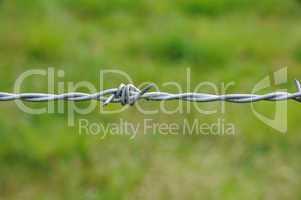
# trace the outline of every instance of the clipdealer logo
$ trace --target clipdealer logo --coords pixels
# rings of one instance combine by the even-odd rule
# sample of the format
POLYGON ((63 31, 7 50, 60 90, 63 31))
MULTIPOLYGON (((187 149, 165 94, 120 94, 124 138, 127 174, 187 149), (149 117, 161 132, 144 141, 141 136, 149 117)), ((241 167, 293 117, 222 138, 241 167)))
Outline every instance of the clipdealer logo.
MULTIPOLYGON (((96 93, 103 90, 106 81, 111 80, 106 77, 122 79, 129 83, 133 82, 132 78, 125 72, 120 70, 101 70, 99 74, 99 87, 97 87, 89 81, 71 82, 64 82, 65 71, 61 70, 56 70, 52 67, 47 69, 35 69, 29 70, 21 74, 17 79, 14 86, 14 93, 21 93, 22 87, 25 81, 33 76, 47 77, 48 89, 47 93, 58 93, 75 92, 84 88, 89 93, 96 93)), ((31 114, 53 114, 51 113, 67 114, 68 126, 72 127, 76 126, 76 114, 87 115, 93 112, 97 109, 100 114, 114 114, 122 112, 129 107, 127 106, 114 107, 114 109, 106 109, 98 105, 101 103, 97 101, 92 101, 88 102, 87 106, 83 107, 78 106, 76 102, 70 101, 66 103, 60 101, 56 103, 52 101, 47 102, 47 107, 32 107, 31 104, 26 104, 20 100, 16 100, 16 103, 19 108, 26 113, 31 114)), ((189 113, 193 110, 205 115, 219 114, 223 115, 226 111, 226 101, 217 102, 221 106, 212 108, 202 107, 201 103, 195 102, 185 103, 182 101, 177 101, 175 107, 171 109, 168 109, 167 102, 161 101, 156 108, 148 109, 138 102, 136 102, 135 106, 138 111, 145 116, 148 116, 160 113, 168 115, 175 114, 189 113)), ((159 88, 173 88, 176 93, 192 92, 196 93, 201 92, 205 89, 212 91, 210 93, 218 95, 227 94, 230 87, 235 85, 234 81, 219 84, 219 85, 209 81, 201 82, 197 85, 193 89, 191 85, 191 72, 189 68, 186 69, 186 83, 185 87, 177 82, 173 81, 165 82, 159 86, 155 85, 155 87, 159 92, 159 88)), ((265 124, 273 129, 282 133, 287 132, 287 101, 275 101, 275 115, 271 117, 266 116, 255 109, 254 103, 250 103, 252 111, 256 117, 265 124)), ((260 93, 261 90, 271 87, 273 81, 275 85, 280 85, 287 82, 287 68, 283 68, 274 72, 272 77, 266 76, 255 85, 252 91, 253 94, 260 93)), ((150 82, 146 82, 139 85, 142 86, 150 82)))
MULTIPOLYGON (((254 103, 251 103, 251 105, 252 111, 257 118, 261 121, 268 126, 281 133, 286 133, 287 131, 287 101, 276 101, 275 104, 275 109, 274 116, 270 117, 266 116, 262 114, 255 110, 254 103)), ((287 83, 287 67, 281 69, 274 72, 272 78, 271 76, 267 76, 262 79, 257 83, 253 89, 252 93, 257 93, 264 89, 271 87, 272 83, 277 86, 282 84, 287 83)), ((283 89, 280 91, 287 92, 287 89, 283 89)))

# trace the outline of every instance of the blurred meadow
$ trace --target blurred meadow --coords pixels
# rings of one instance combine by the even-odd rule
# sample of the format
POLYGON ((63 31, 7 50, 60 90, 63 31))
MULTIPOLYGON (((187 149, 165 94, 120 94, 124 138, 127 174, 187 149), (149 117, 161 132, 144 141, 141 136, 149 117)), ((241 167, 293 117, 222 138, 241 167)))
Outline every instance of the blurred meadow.
MULTIPOLYGON (((135 83, 154 82, 164 91, 174 92, 174 87, 161 87, 164 82, 175 81, 186 88, 186 69, 190 68, 192 90, 199 82, 209 81, 216 84, 235 82, 228 92, 251 92, 255 84, 264 77, 283 67, 288 67, 288 83, 280 86, 272 86, 267 92, 287 87, 291 92, 296 91, 293 80, 301 77, 301 0, 295 0, 165 0, 161 1, 141 0, 51 0, 0 0, 0 91, 11 92, 18 75, 30 69, 46 69, 50 67, 65 71, 65 76, 56 80, 62 82, 89 81, 99 88, 99 70, 118 69, 128 73, 135 83)), ((93 122, 107 124, 123 119, 141 124, 146 117, 161 123, 182 123, 184 118, 190 121, 197 119, 204 123, 211 123, 220 118, 235 125, 235 136, 141 134, 131 141, 128 136, 110 135, 104 139, 91 135, 79 134, 79 126, 68 127, 68 115, 61 113, 33 115, 22 112, 14 102, 0 102, 0 199, 274 199, 301 199, 301 148, 300 103, 288 101, 288 130, 286 134, 279 133, 257 119, 249 104, 226 104, 226 112, 207 115, 201 114, 192 107, 190 112, 167 114, 163 112, 148 116, 143 115, 135 106, 115 114, 101 114, 98 107, 87 115, 76 115, 76 121, 83 118, 93 122)), ((25 92, 47 92, 47 81, 45 77, 33 77, 27 79, 21 89, 25 92)), ((256 104, 257 112, 273 115, 275 102, 261 102, 256 104)), ((117 77, 105 80, 105 88, 117 87, 121 82, 117 77)), ((138 103, 145 108, 157 108, 161 103, 142 101, 138 103)), ((199 106, 203 109, 221 108, 220 103, 204 103, 199 106)), ((48 103, 25 103, 30 106, 45 107, 48 103)), ((165 106, 172 109, 178 102, 166 102, 165 106)), ((109 105, 105 110, 119 109, 121 105, 109 105)), ((77 103, 79 107, 88 103, 77 103)))

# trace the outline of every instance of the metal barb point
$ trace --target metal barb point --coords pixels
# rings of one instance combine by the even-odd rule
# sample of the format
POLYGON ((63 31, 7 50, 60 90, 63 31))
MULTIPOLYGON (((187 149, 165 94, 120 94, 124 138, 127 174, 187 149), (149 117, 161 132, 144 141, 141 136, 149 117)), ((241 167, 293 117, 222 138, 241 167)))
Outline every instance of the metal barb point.
POLYGON ((114 98, 114 94, 112 95, 107 99, 106 100, 103 104, 103 107, 107 106, 110 102, 111 104, 111 102, 114 98))
MULTIPOLYGON (((300 92, 301 94, 301 84, 299 80, 295 79, 295 83, 299 94, 300 92)), ((301 102, 301 97, 296 97, 295 100, 299 102, 301 102)))
POLYGON ((120 102, 122 106, 123 105, 134 105, 137 100, 139 100, 139 98, 153 87, 154 87, 154 84, 150 84, 141 90, 138 89, 138 88, 131 84, 121 84, 117 90, 111 96, 107 98, 103 104, 104 107, 115 100, 115 102, 120 102))
POLYGON ((126 85, 122 83, 123 84, 120 84, 119 88, 113 93, 115 94, 113 94, 107 99, 106 100, 103 104, 104 107, 111 103, 114 99, 115 98, 119 98, 121 95, 123 89, 124 91, 124 89, 126 85))
POLYGON ((134 105, 137 100, 152 88, 155 86, 152 82, 151 84, 149 84, 144 88, 135 96, 133 100, 130 104, 130 105, 134 105))
POLYGON ((298 92, 301 92, 301 84, 299 80, 295 79, 296 86, 298 90, 298 92))

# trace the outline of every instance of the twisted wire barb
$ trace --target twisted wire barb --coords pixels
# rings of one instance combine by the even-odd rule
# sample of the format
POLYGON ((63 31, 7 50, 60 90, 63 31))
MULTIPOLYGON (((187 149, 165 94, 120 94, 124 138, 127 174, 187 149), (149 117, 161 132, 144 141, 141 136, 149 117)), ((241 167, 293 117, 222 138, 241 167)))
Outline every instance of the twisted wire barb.
POLYGON ((205 93, 185 93, 175 94, 164 92, 147 92, 155 85, 150 84, 141 90, 131 84, 122 84, 117 88, 109 89, 101 91, 97 93, 91 94, 75 92, 70 93, 58 94, 36 93, 22 93, 18 94, 10 93, 0 92, 0 101, 8 101, 19 100, 33 102, 40 102, 56 100, 74 101, 97 100, 103 102, 103 106, 113 103, 121 103, 121 105, 134 105, 138 100, 143 99, 151 101, 181 100, 185 101, 198 102, 204 102, 223 101, 235 103, 247 103, 261 101, 273 101, 294 100, 301 103, 301 83, 297 80, 295 81, 298 91, 294 93, 282 92, 276 92, 259 95, 260 94, 234 94, 216 95, 205 93))

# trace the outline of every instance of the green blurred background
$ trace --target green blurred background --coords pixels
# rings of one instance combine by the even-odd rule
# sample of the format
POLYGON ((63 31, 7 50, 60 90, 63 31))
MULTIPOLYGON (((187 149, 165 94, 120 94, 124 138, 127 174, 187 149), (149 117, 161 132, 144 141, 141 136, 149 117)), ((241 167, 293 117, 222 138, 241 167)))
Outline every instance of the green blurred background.
MULTIPOLYGON (((159 85, 168 81, 176 81, 184 87, 186 83, 186 68, 191 68, 191 88, 203 81, 217 83, 235 81, 229 92, 250 92, 255 84, 265 76, 283 67, 288 66, 288 84, 280 86, 295 92, 293 78, 301 78, 301 0, 173 0, 158 1, 144 0, 52 0, 0 0, 0 91, 12 91, 15 80, 23 72, 30 69, 45 69, 52 67, 65 71, 65 77, 56 81, 89 81, 97 86, 99 82, 99 71, 105 69, 118 69, 128 73, 137 84, 147 81, 153 82, 159 85)), ((182 123, 183 119, 193 120, 198 119, 205 123, 210 123, 221 117, 227 121, 235 124, 236 129, 235 136, 194 135, 190 136, 174 135, 142 134, 131 141, 128 136, 111 135, 102 140, 98 137, 87 135, 79 135, 78 127, 68 127, 67 114, 52 114, 32 115, 21 112, 14 102, 1 102, 0 111, 0 199, 274 199, 301 199, 301 167, 300 104, 290 101, 288 105, 288 134, 281 134, 259 121, 251 111, 250 105, 226 104, 226 114, 203 115, 192 109, 190 113, 168 115, 162 112, 151 116, 145 116, 134 107, 117 114, 104 115, 98 112, 99 108, 87 115, 77 115, 76 120, 83 118, 103 124, 118 122, 120 118, 137 123, 148 117, 162 123, 182 123)), ((24 92, 47 91, 47 79, 43 78, 28 78, 23 88, 24 92)), ((258 111, 272 116, 275 103, 256 103, 258 111)), ((115 77, 106 81, 105 88, 117 87, 121 81, 115 77)), ((155 102, 140 102, 146 108, 155 108, 161 104, 155 102)), ((200 105, 203 109, 220 107, 219 103, 207 103, 200 105)), ((106 110, 119 109, 120 105, 109 105, 106 110)), ((173 109, 177 102, 168 102, 166 106, 173 109)), ((30 106, 45 107, 46 103, 38 103, 30 106)), ((269 91, 276 90, 279 86, 272 86, 269 91)), ((163 88, 171 92, 174 88, 163 88)), ((88 103, 78 103, 80 107, 88 103)))

